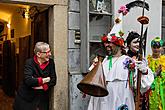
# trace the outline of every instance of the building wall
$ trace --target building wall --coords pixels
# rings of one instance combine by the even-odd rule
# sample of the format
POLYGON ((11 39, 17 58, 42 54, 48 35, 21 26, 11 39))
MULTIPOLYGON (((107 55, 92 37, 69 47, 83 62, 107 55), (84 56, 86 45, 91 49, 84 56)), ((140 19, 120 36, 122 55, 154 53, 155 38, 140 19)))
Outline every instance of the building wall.
POLYGON ((68 110, 68 68, 67 70, 68 66, 67 55, 68 55, 67 44, 68 40, 67 35, 68 37, 67 28, 68 30, 67 21, 67 10, 68 6, 66 5, 54 5, 53 10, 53 15, 54 15, 53 19, 54 19, 52 23, 54 24, 54 30, 52 31, 54 34, 54 38, 48 40, 53 40, 54 44, 53 48, 54 50, 54 57, 56 70, 57 76, 57 84, 54 89, 54 97, 53 110, 68 110))
POLYGON ((89 96, 88 96, 84 98, 82 96, 84 95, 78 90, 77 85, 81 80, 83 78, 82 74, 80 70, 80 43, 76 43, 76 38, 75 40, 76 35, 76 31, 80 31, 80 13, 79 0, 70 0, 69 3, 68 20, 68 57, 69 81, 69 110, 87 110, 88 103, 89 99, 89 96))

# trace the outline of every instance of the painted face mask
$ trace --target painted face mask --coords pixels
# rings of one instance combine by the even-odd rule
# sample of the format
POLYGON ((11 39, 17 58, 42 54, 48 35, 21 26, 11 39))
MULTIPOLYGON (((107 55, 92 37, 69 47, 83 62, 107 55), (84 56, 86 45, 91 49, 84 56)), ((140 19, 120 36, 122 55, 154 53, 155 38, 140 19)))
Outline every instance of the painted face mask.
POLYGON ((135 53, 139 51, 139 43, 138 38, 136 38, 132 40, 130 44, 130 47, 131 51, 135 52, 135 53))

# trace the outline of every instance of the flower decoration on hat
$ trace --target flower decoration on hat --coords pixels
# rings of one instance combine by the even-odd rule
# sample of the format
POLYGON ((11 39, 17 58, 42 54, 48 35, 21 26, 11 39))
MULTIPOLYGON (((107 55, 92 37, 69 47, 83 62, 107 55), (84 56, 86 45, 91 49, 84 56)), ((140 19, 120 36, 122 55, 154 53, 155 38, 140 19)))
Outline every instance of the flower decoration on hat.
POLYGON ((125 47, 124 45, 124 41, 123 37, 124 33, 122 27, 122 21, 123 23, 122 19, 123 15, 121 12, 119 16, 115 21, 115 23, 113 27, 110 32, 109 34, 108 32, 108 41, 112 42, 113 43, 118 46, 125 47))
POLYGON ((129 12, 128 11, 126 6, 121 6, 119 10, 118 9, 118 13, 123 13, 121 14, 125 15, 129 12))
POLYGON ((122 19, 123 15, 121 12, 119 16, 115 21, 115 23, 110 32, 109 34, 108 32, 108 38, 110 41, 111 37, 112 36, 114 35, 118 37, 122 37, 124 34, 122 27, 122 21, 123 23, 122 19))
POLYGON ((120 23, 122 21, 118 18, 116 18, 115 21, 116 24, 120 23))
POLYGON ((116 45, 121 47, 125 47, 124 44, 124 39, 122 37, 112 36, 110 40, 110 42, 115 44, 116 45))
POLYGON ((120 36, 122 37, 124 34, 124 32, 120 30, 119 33, 120 36))
POLYGON ((104 34, 101 38, 101 42, 103 42, 103 43, 108 41, 108 37, 105 35, 104 34))

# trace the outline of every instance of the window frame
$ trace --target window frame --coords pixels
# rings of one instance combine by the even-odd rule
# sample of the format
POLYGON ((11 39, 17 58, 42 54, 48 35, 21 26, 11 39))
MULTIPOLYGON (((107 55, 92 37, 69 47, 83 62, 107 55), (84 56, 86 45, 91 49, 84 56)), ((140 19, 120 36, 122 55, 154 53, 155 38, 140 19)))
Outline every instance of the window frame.
MULTIPOLYGON (((90 5, 89 0, 80 0, 80 34, 81 38, 79 39, 81 39, 80 52, 80 64, 81 72, 85 74, 88 72, 88 69, 90 65, 90 44, 91 42, 96 43, 97 43, 97 41, 91 41, 90 38, 90 24, 89 17, 92 12, 88 9, 90 9, 89 6, 90 5)), ((111 4, 110 5, 111 9, 110 14, 103 14, 103 16, 109 16, 110 18, 110 26, 112 26, 113 16, 113 6, 114 2, 115 1, 111 0, 111 4)), ((99 42, 98 40, 98 46, 99 44, 101 40, 99 42)))

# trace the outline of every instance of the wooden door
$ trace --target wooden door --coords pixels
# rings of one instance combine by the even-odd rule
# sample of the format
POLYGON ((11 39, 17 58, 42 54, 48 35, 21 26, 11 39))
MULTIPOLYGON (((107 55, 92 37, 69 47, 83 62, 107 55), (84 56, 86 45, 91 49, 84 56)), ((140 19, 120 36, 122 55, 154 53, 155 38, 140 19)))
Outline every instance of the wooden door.
POLYGON ((31 40, 31 36, 27 36, 25 37, 19 38, 19 54, 17 60, 17 66, 18 70, 17 68, 18 72, 17 75, 17 79, 16 86, 18 90, 18 87, 23 79, 24 71, 24 69, 25 61, 32 56, 30 54, 32 44, 31 40))
POLYGON ((3 91, 9 96, 13 96, 15 95, 16 83, 16 57, 15 50, 15 46, 14 42, 9 41, 11 40, 6 40, 5 42, 4 40, 3 47, 3 76, 2 80, 3 78, 2 84, 3 82, 2 86, 3 84, 3 91))
POLYGON ((43 41, 48 43, 48 10, 44 10, 46 11, 40 12, 40 13, 35 15, 32 23, 32 36, 34 43, 34 44, 39 41, 43 41))

